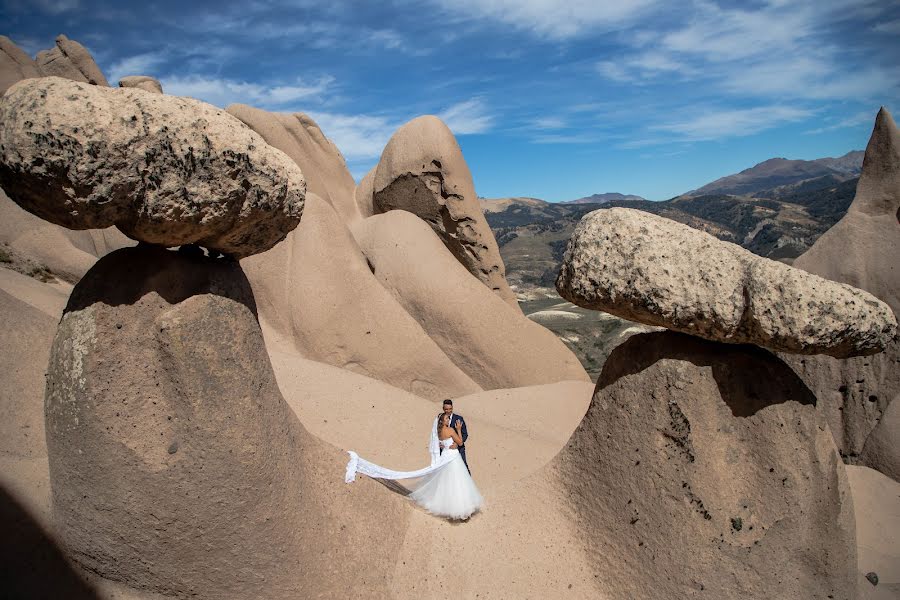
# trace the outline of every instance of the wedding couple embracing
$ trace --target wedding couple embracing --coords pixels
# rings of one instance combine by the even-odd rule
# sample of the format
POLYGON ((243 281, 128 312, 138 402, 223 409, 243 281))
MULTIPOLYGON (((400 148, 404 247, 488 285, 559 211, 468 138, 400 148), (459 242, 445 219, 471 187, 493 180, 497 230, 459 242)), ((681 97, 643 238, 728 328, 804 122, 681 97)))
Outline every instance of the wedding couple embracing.
POLYGON ((394 471, 362 459, 353 451, 348 452, 350 456, 345 477, 347 483, 354 481, 357 472, 373 478, 392 480, 417 479, 409 498, 435 516, 463 520, 468 518, 482 507, 483 499, 471 476, 466 460, 465 445, 468 435, 465 422, 461 415, 454 414, 452 399, 443 401, 442 411, 434 420, 431 430, 429 446, 431 466, 415 471, 394 471))

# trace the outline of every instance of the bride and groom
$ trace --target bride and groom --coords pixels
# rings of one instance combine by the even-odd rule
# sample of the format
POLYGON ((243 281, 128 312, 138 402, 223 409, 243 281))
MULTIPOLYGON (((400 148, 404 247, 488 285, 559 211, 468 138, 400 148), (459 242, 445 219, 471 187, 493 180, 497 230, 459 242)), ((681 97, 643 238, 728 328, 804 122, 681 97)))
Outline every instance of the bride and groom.
POLYGON ((442 412, 435 418, 431 431, 429 446, 431 466, 415 471, 393 471, 360 458, 355 452, 349 451, 350 458, 345 477, 347 483, 354 481, 357 472, 373 478, 393 480, 410 479, 420 479, 408 497, 434 515, 454 519, 466 519, 483 506, 483 499, 470 474, 465 455, 465 443, 468 437, 465 421, 460 415, 453 413, 453 402, 445 399, 442 412))

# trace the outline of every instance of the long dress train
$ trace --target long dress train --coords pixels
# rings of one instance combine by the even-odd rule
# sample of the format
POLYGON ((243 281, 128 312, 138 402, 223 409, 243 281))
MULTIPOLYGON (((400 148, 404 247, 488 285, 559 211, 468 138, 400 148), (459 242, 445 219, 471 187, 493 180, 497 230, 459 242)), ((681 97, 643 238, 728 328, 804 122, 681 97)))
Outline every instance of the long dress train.
POLYGON ((483 498, 468 471, 458 450, 449 448, 452 443, 452 438, 439 442, 444 449, 431 466, 414 471, 394 471, 360 458, 355 452, 349 450, 350 459, 348 463, 345 478, 346 483, 354 482, 357 472, 370 477, 389 480, 420 479, 408 497, 433 515, 454 519, 466 519, 483 506, 483 498))

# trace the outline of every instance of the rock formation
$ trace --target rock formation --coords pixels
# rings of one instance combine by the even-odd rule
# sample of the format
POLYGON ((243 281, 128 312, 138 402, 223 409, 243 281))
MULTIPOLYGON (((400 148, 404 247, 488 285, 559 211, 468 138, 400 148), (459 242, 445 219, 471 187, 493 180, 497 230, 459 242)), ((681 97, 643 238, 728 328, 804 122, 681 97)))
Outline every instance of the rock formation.
POLYGON ((569 243, 556 285, 562 297, 580 306, 608 312, 627 319, 679 331, 717 341, 754 344, 776 350, 806 354, 822 353, 840 357, 873 354, 882 350, 897 334, 897 321, 889 307, 870 294, 755 255, 735 245, 720 241, 712 236, 658 216, 631 209, 615 208, 591 212, 582 219, 569 243))
POLYGON ((284 152, 299 166, 306 177, 308 190, 329 202, 346 223, 359 220, 360 216, 354 200, 355 183, 338 148, 324 135, 316 123, 304 113, 287 114, 270 112, 240 104, 233 104, 226 109, 228 113, 239 119, 264 138, 268 144, 284 152))
POLYGON ((195 100, 128 89, 108 89, 56 78, 24 80, 13 86, 0 101, 0 183, 10 197, 27 210, 55 224, 74 229, 104 228, 114 224, 132 239, 168 246, 196 243, 213 250, 240 257, 263 251, 278 243, 300 220, 306 187, 302 172, 293 162, 236 119, 213 106, 195 100))
POLYGON ((374 199, 374 179, 377 166, 371 169, 362 179, 355 190, 355 200, 360 214, 363 218, 367 218, 375 214, 375 210, 373 205, 374 199))
POLYGON ((54 521, 72 557, 91 571, 141 590, 180 596, 280 598, 306 596, 348 596, 357 577, 365 579, 374 597, 383 595, 389 573, 378 568, 372 551, 399 544, 407 519, 399 496, 375 492, 372 482, 350 499, 339 477, 345 454, 312 438, 296 420, 278 391, 256 319, 250 287, 236 262, 191 256, 141 245, 105 256, 75 287, 57 332, 50 358, 46 397, 47 431, 54 521), (378 525, 350 517, 365 505, 378 516, 378 525))
POLYGON ((142 89, 146 91, 163 94, 161 83, 155 78, 148 76, 126 76, 119 80, 118 87, 129 88, 133 88, 142 89))
POLYGON ((353 230, 377 278, 448 356, 483 389, 520 387, 566 380, 588 380, 588 376, 573 353, 551 332, 525 318, 467 273, 426 224, 407 211, 393 211, 365 219, 353 230))
POLYGON ((56 276, 66 281, 75 282, 83 276, 100 257, 118 248, 134 245, 134 241, 128 238, 114 227, 98 230, 70 230, 47 222, 26 211, 17 205, 0 189, 0 242, 6 245, 9 249, 46 267, 56 276))
POLYGON ((55 40, 56 44, 53 48, 39 52, 36 58, 36 63, 44 76, 54 76, 95 85, 108 87, 108 82, 91 55, 80 43, 69 39, 64 35, 60 35, 55 40))
MULTIPOLYGON (((890 305, 896 315, 900 315, 900 182, 900 134, 889 112, 883 108, 879 111, 866 151, 856 195, 845 216, 817 240, 811 248, 794 262, 794 266, 823 277, 864 289, 890 305)), ((827 357, 812 357, 802 360, 785 357, 820 399, 839 447, 849 462, 860 462, 876 468, 900 481, 900 439, 896 425, 881 427, 877 441, 873 441, 865 459, 859 458, 869 434, 888 413, 890 405, 900 399, 900 341, 894 340, 883 353, 872 357, 838 360, 827 357)))
POLYGON ((397 130, 386 145, 375 171, 373 183, 373 204, 375 212, 385 212, 398 209, 410 212, 427 222, 461 264, 490 289, 515 309, 519 310, 517 300, 505 280, 505 270, 496 242, 480 208, 468 166, 452 133, 441 120, 433 116, 425 116, 414 119, 397 130))
POLYGON ((349 231, 331 206, 311 192, 307 198, 303 222, 283 241, 270 251, 242 260, 260 308, 261 318, 283 336, 305 357, 369 376, 424 397, 437 400, 480 390, 479 386, 454 364, 421 327, 378 282, 349 231))
POLYGON ((774 355, 755 347, 715 343, 671 332, 635 335, 613 351, 600 377, 590 408, 568 444, 551 465, 562 502, 569 504, 585 551, 607 597, 660 599, 693 597, 728 598, 855 598, 856 566, 854 517, 844 467, 822 415, 815 408, 815 398, 796 375, 774 355))
POLYGON ((23 79, 41 77, 42 73, 33 59, 29 56, 7 37, 0 35, 0 97, 13 84, 23 79))
POLYGON ((883 412, 875 426, 867 436, 858 460, 860 464, 866 465, 890 477, 895 481, 900 482, 900 405, 899 396, 895 395, 883 412))

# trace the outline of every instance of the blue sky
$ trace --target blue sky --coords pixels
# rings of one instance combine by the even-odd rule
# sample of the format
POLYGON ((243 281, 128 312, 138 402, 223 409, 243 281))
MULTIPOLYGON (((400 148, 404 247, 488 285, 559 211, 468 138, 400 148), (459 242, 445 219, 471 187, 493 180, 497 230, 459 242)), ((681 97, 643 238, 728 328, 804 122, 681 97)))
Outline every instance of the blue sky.
POLYGON ((376 163, 384 145, 397 126, 420 114, 438 114, 455 131, 481 196, 530 196, 556 201, 613 191, 664 200, 774 156, 812 159, 864 148, 879 106, 900 107, 900 2, 857 0, 734 2, 631 0, 403 0, 363 1, 253 0, 237 3, 154 0, 138 3, 83 0, 1 0, 3 32, 30 54, 49 47, 60 32, 86 45, 113 85, 124 75, 145 74, 160 78, 166 93, 193 96, 221 106, 240 102, 271 110, 309 113, 339 146, 357 180, 376 163))

